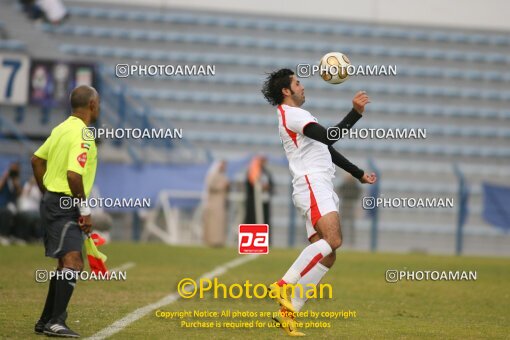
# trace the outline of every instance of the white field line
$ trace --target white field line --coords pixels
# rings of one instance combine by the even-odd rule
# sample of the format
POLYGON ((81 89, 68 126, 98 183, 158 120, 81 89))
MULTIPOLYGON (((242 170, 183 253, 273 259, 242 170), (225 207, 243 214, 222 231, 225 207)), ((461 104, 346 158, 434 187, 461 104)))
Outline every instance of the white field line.
POLYGON ((109 270, 109 271, 114 272, 118 272, 127 270, 136 266, 136 263, 132 262, 127 262, 117 267, 110 269, 109 270))
MULTIPOLYGON (((121 331, 129 325, 161 307, 168 305, 176 301, 181 297, 178 292, 174 292, 153 303, 137 309, 88 338, 96 340, 107 338, 121 331)), ((260 255, 245 255, 217 267, 211 271, 202 275, 199 279, 212 279, 225 273, 230 269, 241 265, 245 263, 256 259, 260 255)), ((191 289, 191 285, 185 287, 191 289)))

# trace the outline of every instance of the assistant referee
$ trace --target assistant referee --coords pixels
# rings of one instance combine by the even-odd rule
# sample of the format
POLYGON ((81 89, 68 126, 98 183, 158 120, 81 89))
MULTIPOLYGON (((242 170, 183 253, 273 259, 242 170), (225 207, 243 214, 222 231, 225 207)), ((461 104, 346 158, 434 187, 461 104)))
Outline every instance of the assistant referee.
POLYGON ((94 139, 85 134, 84 140, 84 130, 98 119, 100 103, 97 91, 91 86, 79 86, 72 91, 70 98, 72 113, 66 120, 53 129, 50 136, 32 157, 32 168, 38 185, 43 195, 40 208, 44 237, 45 255, 58 259, 57 273, 51 278, 48 293, 42 314, 35 326, 35 333, 61 337, 80 337, 77 333, 68 328, 65 322, 67 315, 66 310, 76 283, 77 273, 83 269, 82 248, 85 233, 89 233, 91 229, 91 216, 90 209, 85 203, 93 185, 97 163, 97 151, 94 139), (82 203, 77 205, 71 204, 77 197, 82 203))

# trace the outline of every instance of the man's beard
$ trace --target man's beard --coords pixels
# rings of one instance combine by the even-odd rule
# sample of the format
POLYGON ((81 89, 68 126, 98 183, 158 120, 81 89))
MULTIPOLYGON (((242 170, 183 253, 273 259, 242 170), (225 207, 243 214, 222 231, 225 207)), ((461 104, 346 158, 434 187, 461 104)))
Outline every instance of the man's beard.
POLYGON ((292 95, 295 102, 300 104, 299 105, 299 106, 303 105, 305 101, 305 97, 304 95, 301 97, 297 97, 294 91, 291 90, 291 95, 292 95))

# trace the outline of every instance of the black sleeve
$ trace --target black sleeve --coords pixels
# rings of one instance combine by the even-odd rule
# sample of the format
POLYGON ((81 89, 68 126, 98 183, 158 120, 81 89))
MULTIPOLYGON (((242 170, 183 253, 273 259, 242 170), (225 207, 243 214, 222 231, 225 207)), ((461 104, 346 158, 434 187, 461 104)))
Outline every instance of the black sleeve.
POLYGON ((341 122, 334 126, 340 130, 338 134, 336 135, 338 138, 334 136, 329 136, 326 128, 321 125, 317 123, 311 123, 305 126, 303 130, 303 134, 308 137, 318 141, 329 146, 333 145, 341 136, 341 131, 344 129, 350 129, 362 116, 353 108, 344 118, 341 122))
POLYGON ((361 114, 357 112, 353 107, 350 112, 346 115, 342 121, 338 124, 335 126, 341 129, 350 129, 362 116, 361 114))
POLYGON ((328 145, 328 149, 331 155, 333 163, 344 170, 351 174, 351 175, 359 180, 363 177, 364 173, 364 171, 353 164, 333 147, 328 145))

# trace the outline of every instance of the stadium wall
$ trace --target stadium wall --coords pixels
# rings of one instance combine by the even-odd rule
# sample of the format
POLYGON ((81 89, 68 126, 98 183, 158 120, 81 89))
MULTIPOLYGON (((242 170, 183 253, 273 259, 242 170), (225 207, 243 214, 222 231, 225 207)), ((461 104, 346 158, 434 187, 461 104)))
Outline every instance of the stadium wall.
MULTIPOLYGON (((419 1, 397 0, 369 0, 342 2, 334 0, 318 0, 314 1, 302 0, 298 1, 284 0, 259 0, 255 1, 223 0, 208 1, 200 0, 144 0, 143 6, 153 6, 159 8, 176 7, 200 10, 225 11, 256 14, 268 14, 280 16, 305 17, 332 19, 342 19, 377 23, 432 26, 510 31, 510 22, 507 17, 510 10, 510 2, 503 0, 488 0, 484 1, 468 0, 435 0, 419 1)), ((94 2, 133 5, 141 5, 140 1, 134 0, 90 0, 94 2)), ((69 4, 75 0, 68 0, 69 4)))

